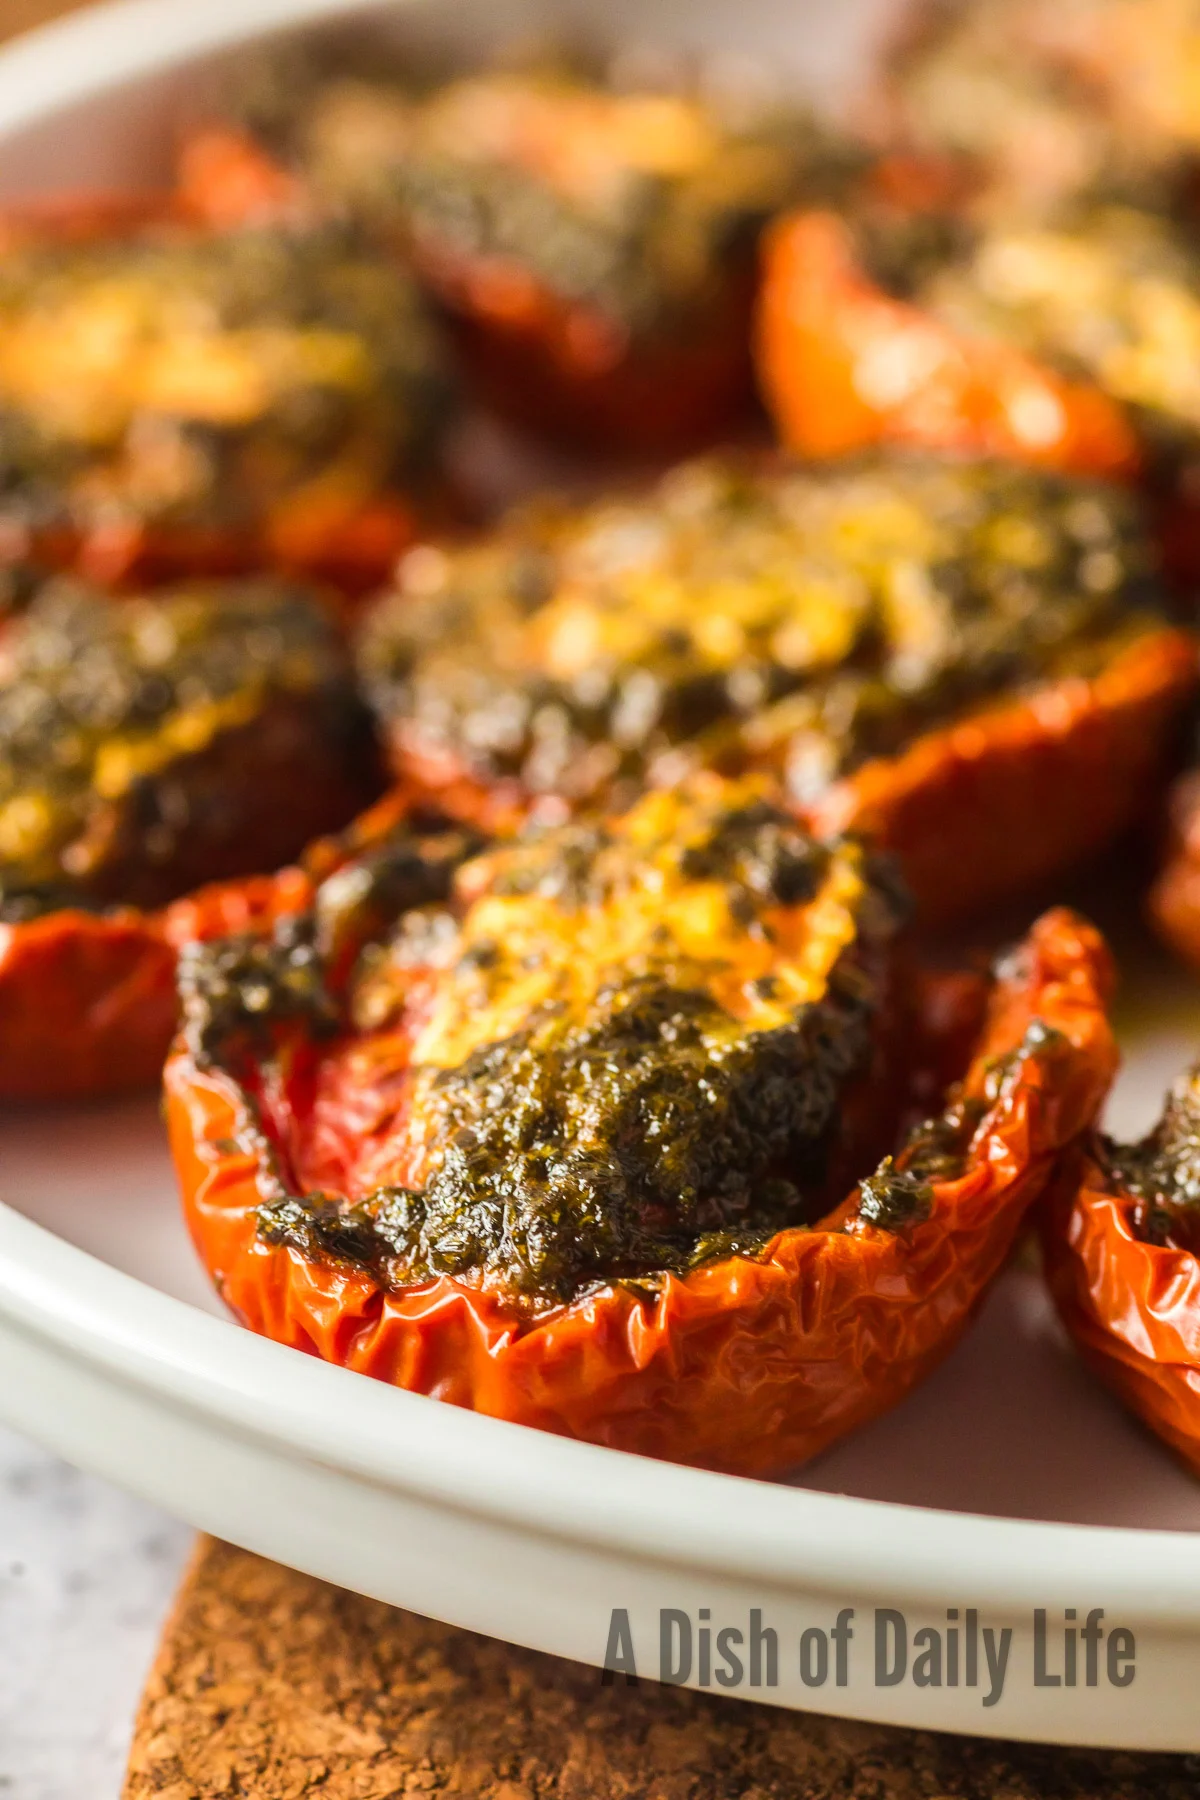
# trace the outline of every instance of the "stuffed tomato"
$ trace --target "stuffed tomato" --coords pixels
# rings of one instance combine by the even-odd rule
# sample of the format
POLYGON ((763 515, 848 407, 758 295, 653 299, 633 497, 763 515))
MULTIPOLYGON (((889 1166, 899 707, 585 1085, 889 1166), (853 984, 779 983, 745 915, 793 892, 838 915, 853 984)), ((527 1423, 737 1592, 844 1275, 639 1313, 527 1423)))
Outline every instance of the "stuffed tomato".
POLYGON ((905 1394, 955 1342, 1062 1151, 1094 1120, 1116 1055, 1104 1013, 1111 965, 1097 933, 1063 910, 1043 917, 993 980, 921 977, 911 966, 892 877, 854 839, 814 839, 758 783, 703 776, 682 790, 647 795, 626 813, 532 831, 476 854, 460 834, 406 832, 324 882, 306 919, 188 951, 180 970, 185 1026, 166 1068, 168 1124, 189 1227, 220 1294, 251 1329, 370 1376, 482 1412, 615 1447, 731 1470, 774 1471, 795 1464, 905 1394))
POLYGON ((64 580, 48 584, 7 632, 0 688, 0 1098, 52 1098, 112 1092, 155 1082, 175 1025, 174 965, 177 946, 189 938, 251 927, 306 902, 307 879, 294 869, 275 876, 316 836, 341 826, 378 791, 377 751, 339 636, 317 597, 273 582, 197 584, 114 602, 64 580))
POLYGON ((1191 399, 1192 362, 1184 345, 1190 325, 1199 326, 1193 251, 1167 220, 1128 208, 1096 207, 1077 220, 1053 224, 1018 222, 977 228, 957 217, 945 221, 807 211, 777 221, 768 236, 757 332, 759 378, 785 444, 807 456, 837 455, 884 443, 1005 457, 1065 472, 1132 481, 1145 476, 1152 447, 1143 427, 1151 419, 1174 445, 1190 448, 1200 416, 1191 399), (1161 307, 1145 304, 1147 278, 1169 299, 1161 307))
POLYGON ((437 334, 409 277, 343 226, 293 218, 219 232, 195 223, 181 205, 64 199, 0 224, 0 567, 65 569, 109 587, 271 567, 320 579, 355 594, 382 581, 431 500, 433 455, 451 408, 437 334))
POLYGON ((759 378, 784 443, 804 456, 825 457, 885 444, 1009 458, 1038 467, 1141 485, 1153 503, 1167 568, 1191 593, 1199 566, 1200 385, 1195 377, 1200 340, 1200 263, 1193 223, 1171 207, 1099 189, 1052 208, 972 212, 960 198, 894 202, 876 185, 844 212, 804 210, 775 222, 767 236, 756 335, 759 378))
POLYGON ((1142 1142, 1125 1146, 1094 1134, 1069 1157, 1045 1210, 1043 1236, 1047 1273, 1061 1317, 1086 1362, 1116 1394, 1199 1475, 1200 1471, 1200 1074, 1194 1066, 1171 1088, 1159 1123, 1142 1142))
POLYGON ((349 213, 409 262, 446 323, 472 392, 507 418, 570 445, 633 452, 684 448, 710 439, 748 415, 754 393, 748 332, 756 280, 756 238, 765 218, 801 193, 803 179, 837 157, 804 121, 787 112, 754 118, 710 92, 621 87, 583 70, 552 66, 482 72, 422 88, 399 77, 311 79, 307 93, 282 95, 267 133, 270 151, 235 126, 203 132, 185 150, 181 184, 189 206, 219 220, 294 206, 297 190, 319 207, 349 213))
POLYGON ((1186 200, 1200 139, 1194 96, 1200 69, 1200 34, 1191 0, 1072 0, 1069 5, 1047 7, 1042 0, 922 0, 904 16, 873 102, 891 138, 923 157, 950 158, 970 181, 974 202, 993 211, 1039 211, 1097 186, 1161 200, 1186 200))
POLYGON ((1037 467, 1140 486, 1152 505, 1166 570, 1191 596, 1200 566, 1200 386, 1195 379, 1200 336, 1200 263, 1192 227, 1166 211, 1093 196, 1045 219, 1018 213, 980 222, 956 211, 939 218, 892 209, 796 212, 769 230, 756 332, 759 379, 785 445, 804 456, 822 458, 887 444, 972 455, 995 455, 1037 467))
POLYGON ((1150 918, 1163 939, 1186 961, 1200 969, 1200 772, 1193 769, 1180 777, 1170 790, 1163 862, 1149 894, 1150 918))
POLYGON ((514 515, 482 541, 459 549, 418 548, 402 563, 395 593, 364 621, 358 663, 398 775, 482 824, 615 801, 694 767, 771 772, 795 809, 821 830, 863 829, 899 856, 924 920, 946 919, 1019 889, 1099 848, 1152 802, 1172 747, 1174 722, 1196 681, 1195 641, 1167 622, 1134 498, 1108 487, 995 464, 897 457, 814 470, 726 459, 681 466, 649 491, 574 508, 540 506, 514 515))

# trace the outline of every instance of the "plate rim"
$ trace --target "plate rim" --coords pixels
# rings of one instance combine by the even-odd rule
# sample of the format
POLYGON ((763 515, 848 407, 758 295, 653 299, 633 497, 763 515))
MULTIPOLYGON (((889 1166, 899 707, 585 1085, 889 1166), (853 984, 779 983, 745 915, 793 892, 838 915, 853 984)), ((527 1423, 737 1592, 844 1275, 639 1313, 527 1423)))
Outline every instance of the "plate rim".
POLYGON ((0 49, 0 138, 46 122, 66 107, 100 98, 135 80, 170 71, 248 42, 312 24, 403 7, 408 0, 203 0, 202 7, 189 0, 98 0, 83 10, 24 31, 0 49))
POLYGON ((290 1458, 323 1463, 378 1486, 541 1535, 697 1572, 837 1595, 858 1592, 937 1606, 955 1588, 1006 1614, 1068 1604, 1083 1588, 1138 1623, 1171 1628, 1200 1622, 1200 1532, 1004 1518, 833 1494, 664 1462, 524 1428, 377 1382, 263 1338, 102 1262, 0 1202, 0 1312, 12 1323, 121 1385, 135 1386, 290 1458))

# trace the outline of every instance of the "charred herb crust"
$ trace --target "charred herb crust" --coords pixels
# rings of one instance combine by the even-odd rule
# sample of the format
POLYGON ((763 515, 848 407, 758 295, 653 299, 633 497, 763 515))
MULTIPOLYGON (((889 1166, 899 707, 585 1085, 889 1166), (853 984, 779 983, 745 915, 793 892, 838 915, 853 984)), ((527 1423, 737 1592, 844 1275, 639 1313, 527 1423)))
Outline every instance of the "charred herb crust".
POLYGON ((933 1186, 908 1168, 898 1168, 892 1156, 884 1158, 876 1172, 860 1183, 857 1213, 859 1220, 882 1230, 900 1234, 927 1218, 932 1210, 933 1186))
MULTIPOLYGON (((965 1173, 973 1141, 985 1117, 1012 1088, 1017 1071, 1030 1054, 1052 1054, 1063 1043, 1062 1035, 1035 1019, 1017 1049, 993 1064, 978 1095, 954 1094, 943 1113, 914 1127, 897 1157, 885 1156, 875 1173, 861 1182, 854 1220, 902 1236, 931 1215, 934 1183, 958 1180, 965 1173)), ((309 1258, 342 1260, 369 1271, 380 1283, 396 1282, 397 1273, 390 1250, 409 1245, 425 1221, 420 1196, 384 1191, 352 1206, 329 1196, 313 1195, 301 1200, 284 1192, 276 1177, 277 1195, 266 1200, 260 1211, 260 1233, 266 1242, 290 1246, 309 1258)), ((702 1233, 691 1244, 642 1240, 637 1249, 646 1262, 615 1278, 636 1289, 655 1293, 667 1272, 681 1273, 729 1256, 759 1256, 779 1231, 808 1221, 783 1216, 770 1225, 702 1233)), ((430 1272, 457 1273, 452 1267, 430 1272)))
POLYGON ((218 855, 225 816, 237 817, 255 778, 253 733, 260 731, 267 756, 298 733, 318 743, 331 772, 344 771, 347 789, 366 796, 373 757, 369 726, 336 635, 320 604, 304 591, 265 581, 181 588, 116 603, 73 582, 50 582, 11 631, 6 679, 0 686, 0 920, 17 924, 63 905, 98 907, 140 898, 145 888, 180 891, 172 875, 180 854, 192 858, 207 840, 218 855), (215 768, 209 759, 222 743, 241 745, 251 767, 215 768))
POLYGON ((1136 1235, 1144 1242, 1200 1251, 1200 1064, 1178 1078, 1169 1091, 1160 1121, 1146 1137, 1133 1145, 1122 1145, 1105 1136, 1098 1141, 1101 1163, 1112 1191, 1133 1197, 1131 1220, 1136 1235))
POLYGON ((988 1065, 977 1093, 960 1086, 952 1091, 942 1113, 913 1127, 897 1157, 886 1157, 874 1174, 861 1183, 855 1219, 880 1229, 903 1234, 930 1215, 934 1183, 958 1181, 966 1171, 973 1142, 986 1116, 1013 1092, 1022 1067, 1030 1056, 1043 1057, 1059 1054, 1067 1042, 1061 1033, 1035 1018, 1027 1028, 1018 1047, 988 1065))
POLYGON ((177 973, 184 1041, 199 1065, 239 1068, 247 1052, 268 1054, 281 1028, 298 1025, 315 1037, 329 1036, 345 1025, 346 988, 356 962, 373 939, 409 912, 448 901, 457 867, 481 849, 484 841, 475 833, 440 828, 428 817, 422 833, 399 829, 384 843, 346 864, 321 883, 310 911, 280 919, 269 934, 243 933, 212 942, 187 944, 181 948, 177 973))
POLYGON ((711 999, 646 982, 601 997, 585 1025, 563 1029, 550 1019, 438 1076, 427 1110, 444 1147, 423 1193, 395 1193, 377 1200, 376 1227, 398 1260, 391 1276, 406 1284, 443 1273, 498 1283, 521 1294, 565 1300, 592 1283, 687 1268, 733 1234, 761 1244, 778 1229, 805 1221, 813 1188, 821 1184, 840 1085, 867 1059, 872 1008, 863 992, 836 993, 798 1013, 794 1023, 748 1044, 726 1047, 711 999))
POLYGON ((457 1276, 538 1305, 562 1303, 615 1280, 652 1288, 669 1272, 683 1272, 719 1256, 757 1253, 781 1229, 809 1222, 811 1189, 821 1181, 833 1112, 842 1080, 861 1067, 869 1047, 870 1014, 861 994, 832 996, 750 1051, 717 1056, 707 1029, 713 1008, 706 998, 653 988, 616 995, 583 1029, 563 1033, 555 1045, 533 1030, 495 1046, 439 1081, 428 1110, 447 1144, 424 1191, 382 1188, 351 1208, 291 1199, 261 1214, 264 1237, 358 1262, 388 1286, 406 1287, 441 1276, 457 1276), (602 1113, 609 1141, 572 1149, 590 1114, 602 1113))
POLYGON ((1061 207, 1042 220, 1010 219, 981 227, 943 213, 887 214, 864 218, 861 243, 866 269, 895 297, 914 299, 955 330, 969 337, 1003 340, 1072 379, 1094 382, 1132 410, 1157 459, 1164 464, 1193 447, 1200 424, 1200 380, 1195 373, 1200 343, 1200 260, 1188 218, 1177 219, 1163 206, 1129 204, 1116 196, 1097 193, 1061 207))
MULTIPOLYGON (((796 907, 845 886, 859 939, 836 953, 818 994, 789 1001, 784 976, 755 978, 744 1023, 721 1003, 721 961, 696 960, 652 930, 624 963, 598 968, 581 1001, 571 995, 576 966, 525 1008, 517 1029, 448 1050, 442 1061, 422 1063, 415 1049, 407 1117, 418 1121, 426 1151, 420 1183, 382 1187, 353 1201, 275 1191, 265 1197, 259 1231, 270 1242, 366 1268, 385 1286, 406 1287, 446 1275, 496 1290, 517 1306, 540 1311, 617 1280, 652 1289, 666 1276, 728 1254, 756 1254, 783 1228, 806 1223, 826 1208, 844 1086, 866 1069, 876 1040, 886 947, 896 928, 898 902, 889 879, 869 868, 856 845, 818 844, 774 804, 757 797, 711 814, 663 856, 661 843, 631 853, 617 825, 577 824, 534 835, 490 859, 484 900, 462 917, 461 891, 478 886, 477 864, 460 870, 450 912, 428 905, 403 914, 391 935, 366 944, 342 997, 343 1021, 365 1013, 386 1029, 400 1016, 379 998, 403 990, 415 941, 427 961, 430 920, 448 920, 457 934, 437 939, 450 1021, 503 1017, 508 993, 537 970, 521 922, 525 906, 562 915, 560 954, 573 964, 585 957, 582 917, 609 906, 624 919, 637 906, 638 858, 663 870, 667 891, 725 908, 728 932, 765 944, 776 909, 796 907), (494 905, 517 905, 513 936, 493 943, 473 925, 494 905)), ((237 1050, 269 1020, 329 1028, 329 988, 315 978, 310 930, 239 962, 217 948, 192 952, 185 994, 186 1028, 195 1053, 237 1066, 237 1050)))
POLYGON ((1102 666, 1130 637, 1161 620, 1136 501, 1112 488, 1003 466, 900 460, 810 472, 722 461, 685 465, 645 498, 518 514, 488 543, 456 553, 417 551, 403 567, 397 592, 366 625, 358 656, 365 687, 401 758, 448 760, 485 783, 514 780, 527 790, 585 800, 705 764, 733 773, 752 766, 778 769, 801 804, 868 757, 896 753, 917 733, 1010 689, 1102 666))
POLYGON ((636 340, 683 328, 723 300, 731 269, 748 274, 762 222, 798 192, 801 179, 837 182, 847 156, 805 118, 778 112, 748 123, 725 118, 713 100, 683 93, 621 91, 580 71, 557 68, 466 77, 417 92, 394 82, 334 81, 313 104, 300 151, 317 186, 394 235, 398 232, 436 269, 508 266, 567 304, 586 308, 623 338, 636 340))
POLYGON ((269 1051, 273 1034, 282 1024, 301 1023, 312 1036, 330 1035, 340 1023, 338 1008, 327 986, 323 960, 316 948, 314 922, 309 914, 280 919, 268 937, 243 934, 210 943, 192 942, 181 947, 177 967, 177 981, 181 1004, 184 1042, 201 1067, 235 1059, 238 1052, 252 1045, 269 1051))
POLYGON ((163 229, 101 243, 18 246, 7 251, 0 267, 0 527, 18 546, 43 531, 105 523, 236 532, 257 529, 264 513, 315 482, 329 480, 366 495, 420 474, 450 398, 439 342, 409 278, 342 227, 307 230, 267 229, 217 235, 163 229), (104 344, 107 358, 97 367, 96 341, 104 344))

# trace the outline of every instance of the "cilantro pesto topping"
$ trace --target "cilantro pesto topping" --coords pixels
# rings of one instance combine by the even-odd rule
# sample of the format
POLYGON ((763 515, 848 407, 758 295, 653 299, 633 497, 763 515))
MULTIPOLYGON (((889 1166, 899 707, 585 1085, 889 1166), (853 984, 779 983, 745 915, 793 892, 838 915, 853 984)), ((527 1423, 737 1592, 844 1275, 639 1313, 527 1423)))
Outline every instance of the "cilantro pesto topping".
POLYGON ((185 943, 180 952, 177 975, 185 1038, 192 1054, 203 1064, 236 1062, 248 1047, 268 1051, 277 1028, 298 1022, 315 1035, 328 1035, 344 1023, 343 1008, 335 994, 355 965, 369 967, 397 922, 421 908, 449 901, 457 866, 483 848, 479 836, 423 820, 426 830, 400 826, 381 844, 347 862, 319 885, 310 912, 280 919, 269 935, 241 934, 209 943, 185 943))
POLYGON ((229 1059, 237 1048, 257 1038, 266 1048, 272 1031, 282 1024, 301 1022, 314 1034, 331 1032, 339 1022, 338 1010, 327 986, 324 963, 316 945, 312 918, 303 914, 279 919, 269 935, 241 934, 210 943, 188 942, 181 947, 177 964, 177 983, 180 997, 185 1041, 196 1059, 206 1066, 220 1056, 229 1059))
POLYGON ((884 1157, 876 1171, 860 1184, 858 1204, 852 1221, 903 1234, 931 1214, 934 1182, 955 1182, 966 1173, 973 1142, 988 1113, 1014 1096, 1024 1067, 1030 1058, 1054 1059, 1068 1048, 1064 1035, 1035 1017, 1011 1052, 987 1063, 972 1082, 956 1084, 949 1092, 943 1111, 911 1128, 898 1155, 884 1157))
MULTIPOLYGON (((723 1254, 760 1251, 777 1231, 818 1217, 850 1183, 846 1100, 890 1052, 893 943, 902 907, 886 874, 853 840, 816 842, 755 785, 706 781, 682 792, 649 796, 622 816, 534 832, 459 865, 444 903, 412 906, 363 945, 337 991, 343 1028, 322 1053, 331 1083, 346 1058, 370 1090, 358 1101, 375 1123, 338 1169, 301 1153, 291 1181, 266 1192, 260 1228, 268 1239, 362 1262, 396 1287, 453 1275, 536 1311, 616 1279, 645 1284, 723 1254)), ((315 990, 309 946, 294 934, 265 957, 211 947, 189 953, 184 1012, 192 1042, 237 1071, 242 1047, 273 1008, 281 1042, 300 1013, 323 1030, 329 988, 315 990), (236 1005, 222 1012, 203 1001, 223 980, 236 1005)))
POLYGON ((396 591, 366 625, 359 667, 400 762, 464 768, 472 775, 580 800, 708 764, 733 773, 752 767, 777 769, 802 803, 869 756, 895 752, 921 730, 1009 688, 1103 665, 1128 638, 1154 621, 1154 591, 1136 501, 1112 488, 995 464, 893 459, 813 471, 715 460, 681 466, 643 497, 604 499, 578 510, 547 505, 518 513, 482 544, 452 550, 418 549, 403 562, 396 591))
POLYGON ((859 1219, 882 1230, 901 1231, 929 1216, 934 1192, 931 1185, 911 1169, 897 1167, 891 1156, 884 1158, 876 1172, 860 1184, 858 1210, 859 1219))
POLYGON ((1133 1145, 1122 1145, 1106 1138, 1101 1141, 1101 1160, 1113 1186, 1134 1197, 1133 1227, 1144 1241, 1200 1252, 1200 1064, 1177 1079, 1168 1093, 1161 1119, 1147 1136, 1133 1145))
POLYGON ((437 345, 409 278, 341 231, 248 231, 225 236, 160 230, 129 238, 79 244, 37 242, 8 248, 0 264, 0 524, 18 533, 94 520, 238 530, 255 527, 271 509, 319 479, 311 500, 371 495, 386 483, 415 473, 445 402, 437 345))
MULTIPOLYGON (((287 808, 298 809, 304 831, 327 783, 331 804, 347 811, 368 792, 369 740, 341 647, 323 608, 309 594, 267 582, 200 585, 117 601, 64 580, 47 585, 5 639, 0 689, 0 916, 12 923, 64 905, 156 904, 203 880, 269 866, 287 828, 287 808), (299 781, 302 793, 289 792, 289 775, 299 781)), ((302 843, 288 843, 276 860, 298 852, 302 843)), ((316 830, 340 822, 319 816, 316 830)))

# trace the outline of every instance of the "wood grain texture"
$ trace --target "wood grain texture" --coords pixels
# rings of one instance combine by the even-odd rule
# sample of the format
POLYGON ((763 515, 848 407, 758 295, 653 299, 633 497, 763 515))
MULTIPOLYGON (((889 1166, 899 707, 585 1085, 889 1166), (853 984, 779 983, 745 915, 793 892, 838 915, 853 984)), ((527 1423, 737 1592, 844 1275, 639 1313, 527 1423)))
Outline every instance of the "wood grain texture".
POLYGON ((168 1624, 139 1714, 123 1800, 210 1800, 241 1795, 260 1800, 388 1800, 434 1793, 444 1800, 906 1800, 1198 1800, 1200 1759, 1023 1747, 841 1722, 642 1684, 604 1688, 597 1671, 491 1641, 356 1597, 210 1539, 201 1539, 168 1624))

